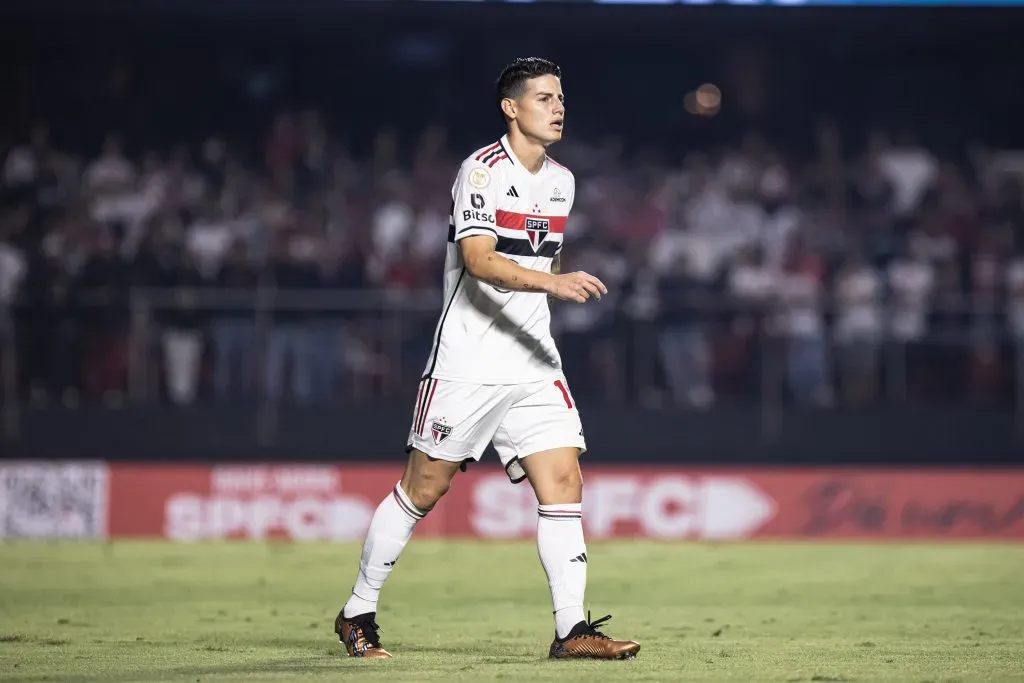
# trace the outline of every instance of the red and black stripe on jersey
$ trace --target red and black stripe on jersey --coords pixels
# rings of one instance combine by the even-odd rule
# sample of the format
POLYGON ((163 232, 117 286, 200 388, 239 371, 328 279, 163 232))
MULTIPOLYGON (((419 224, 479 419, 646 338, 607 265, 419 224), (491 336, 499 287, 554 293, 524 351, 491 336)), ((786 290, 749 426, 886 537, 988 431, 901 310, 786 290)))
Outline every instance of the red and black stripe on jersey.
MULTIPOLYGON (((471 225, 463 227, 462 232, 472 229, 485 230, 494 234, 497 239, 495 251, 503 254, 517 256, 536 256, 553 259, 561 245, 561 241, 543 239, 535 250, 531 238, 537 240, 537 234, 530 235, 532 229, 528 227, 532 221, 543 222, 547 227, 546 234, 563 234, 567 220, 565 216, 534 216, 499 209, 496 213, 496 228, 482 225, 471 225)), ((456 239, 455 225, 450 223, 448 241, 454 243, 456 239)))
MULTIPOLYGON (((561 242, 547 241, 542 242, 536 251, 528 238, 512 238, 496 234, 497 240, 494 251, 505 255, 516 256, 535 256, 553 259, 561 245, 561 242)), ((454 243, 456 234, 454 225, 449 225, 448 243, 454 243)), ((492 228, 484 226, 468 226, 463 229, 480 229, 495 232, 492 228)))
POLYGON ((526 214, 498 209, 495 217, 497 227, 502 228, 516 230, 523 230, 527 229, 527 223, 531 220, 538 220, 546 222, 550 233, 563 235, 567 221, 567 216, 558 216, 536 215, 526 214))
POLYGON ((475 160, 492 167, 500 161, 509 157, 500 140, 492 145, 485 148, 475 156, 475 160))

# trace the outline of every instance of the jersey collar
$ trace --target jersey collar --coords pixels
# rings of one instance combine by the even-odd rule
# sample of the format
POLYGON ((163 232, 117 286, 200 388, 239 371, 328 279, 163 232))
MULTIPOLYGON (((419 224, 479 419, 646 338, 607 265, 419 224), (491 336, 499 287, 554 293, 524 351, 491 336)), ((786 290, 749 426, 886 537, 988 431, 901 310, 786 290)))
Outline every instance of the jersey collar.
POLYGON ((524 167, 515 155, 513 151, 507 135, 507 133, 500 138, 499 143, 512 165, 518 169, 522 170, 524 167))
MULTIPOLYGON (((532 176, 535 175, 529 171, 516 156, 512 148, 507 133, 500 138, 499 142, 512 165, 519 171, 532 176)), ((548 167, 548 160, 545 154, 544 163, 536 175, 540 175, 546 171, 548 167)))

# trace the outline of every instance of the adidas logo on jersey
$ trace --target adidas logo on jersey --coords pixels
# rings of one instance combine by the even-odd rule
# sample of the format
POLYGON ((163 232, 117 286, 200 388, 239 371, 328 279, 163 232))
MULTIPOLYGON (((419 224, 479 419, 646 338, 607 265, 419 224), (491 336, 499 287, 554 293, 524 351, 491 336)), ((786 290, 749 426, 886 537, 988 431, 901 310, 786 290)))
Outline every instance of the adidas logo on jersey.
POLYGON ((511 186, 506 195, 510 197, 519 198, 519 195, 514 186, 511 186))

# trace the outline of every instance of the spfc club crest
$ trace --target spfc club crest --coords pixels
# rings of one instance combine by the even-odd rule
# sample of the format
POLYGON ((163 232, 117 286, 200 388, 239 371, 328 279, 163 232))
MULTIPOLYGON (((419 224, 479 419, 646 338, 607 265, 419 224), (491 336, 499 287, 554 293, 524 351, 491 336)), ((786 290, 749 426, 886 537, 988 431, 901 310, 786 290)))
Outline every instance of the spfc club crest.
POLYGON ((544 241, 549 231, 549 221, 546 219, 532 218, 525 218, 525 228, 527 236, 532 248, 536 252, 544 241))
POLYGON ((435 445, 439 445, 449 437, 452 431, 452 427, 439 420, 436 420, 432 422, 431 431, 435 445))

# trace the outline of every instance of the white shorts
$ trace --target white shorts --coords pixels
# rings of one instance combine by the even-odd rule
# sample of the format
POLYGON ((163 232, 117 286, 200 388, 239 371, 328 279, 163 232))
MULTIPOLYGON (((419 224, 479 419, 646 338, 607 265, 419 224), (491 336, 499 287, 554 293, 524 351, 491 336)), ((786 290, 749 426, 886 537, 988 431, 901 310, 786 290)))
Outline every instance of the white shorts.
POLYGON ((493 444, 504 467, 509 471, 512 463, 534 453, 562 447, 577 447, 584 453, 586 446, 579 413, 564 378, 559 378, 515 385, 484 385, 427 378, 420 382, 408 445, 434 458, 455 462, 470 460, 478 461, 489 443, 493 444))

